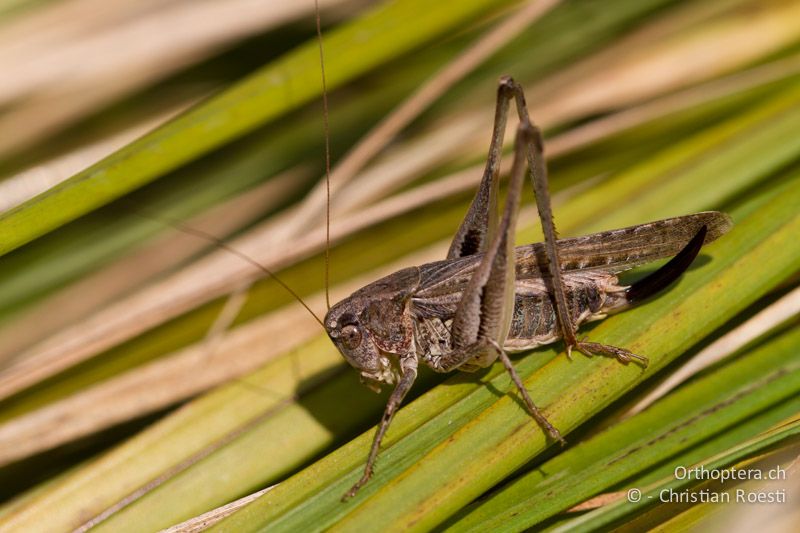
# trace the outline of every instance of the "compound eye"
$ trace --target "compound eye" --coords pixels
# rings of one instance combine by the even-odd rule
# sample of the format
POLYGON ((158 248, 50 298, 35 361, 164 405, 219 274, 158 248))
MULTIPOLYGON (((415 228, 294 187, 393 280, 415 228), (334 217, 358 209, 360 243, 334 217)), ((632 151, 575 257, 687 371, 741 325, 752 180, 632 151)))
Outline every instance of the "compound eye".
POLYGON ((342 328, 341 333, 340 339, 342 343, 346 348, 351 349, 355 349, 360 345, 362 337, 360 330, 356 326, 352 325, 347 325, 342 328))

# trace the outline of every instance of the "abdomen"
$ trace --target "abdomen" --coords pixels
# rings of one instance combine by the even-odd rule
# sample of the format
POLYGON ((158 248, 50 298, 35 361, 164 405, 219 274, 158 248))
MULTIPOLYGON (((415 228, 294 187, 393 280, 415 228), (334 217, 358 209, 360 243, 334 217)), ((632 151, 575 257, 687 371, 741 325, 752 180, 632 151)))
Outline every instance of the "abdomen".
MULTIPOLYGON (((560 338, 561 334, 554 305, 549 292, 542 278, 532 280, 517 280, 513 315, 504 347, 510 351, 519 351, 554 342, 560 338)), ((616 276, 600 272, 573 272, 563 276, 569 312, 573 324, 576 328, 585 322, 604 318, 608 313, 618 310, 626 303, 623 292, 624 288, 618 285, 616 276)))

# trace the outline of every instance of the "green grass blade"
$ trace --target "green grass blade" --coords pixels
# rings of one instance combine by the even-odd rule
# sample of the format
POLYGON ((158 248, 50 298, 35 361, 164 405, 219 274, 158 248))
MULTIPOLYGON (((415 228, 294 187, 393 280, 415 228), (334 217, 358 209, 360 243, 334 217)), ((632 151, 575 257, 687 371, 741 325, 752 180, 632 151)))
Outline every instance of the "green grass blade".
MULTIPOLYGON (((717 372, 696 381, 643 412, 557 456, 495 494, 449 525, 456 531, 516 531, 530 527, 630 477, 666 459, 670 465, 688 465, 693 464, 674 460, 673 456, 728 428, 744 423, 760 412, 789 399, 792 413, 800 406, 796 399, 800 390, 800 329, 778 337, 717 372)), ((727 443, 718 443, 718 452, 728 449, 727 443)))
MULTIPOLYGON (((329 346, 319 350, 320 341, 306 348, 299 376, 292 356, 277 360, 250 376, 246 382, 234 382, 211 393, 177 411, 88 468, 82 468, 61 481, 19 513, 11 513, 3 527, 26 529, 37 529, 43 522, 55 529, 70 530, 113 507, 126 496, 150 484, 149 491, 166 480, 153 484, 163 472, 170 472, 168 479, 230 441, 235 441, 242 430, 258 426, 269 433, 276 416, 295 415, 290 422, 298 430, 296 435, 308 437, 308 445, 316 448, 313 453, 319 453, 332 433, 324 425, 314 421, 300 404, 292 403, 292 398, 301 390, 311 390, 342 367, 340 359, 329 346), (312 438, 309 429, 317 432, 312 438), (293 408, 287 412, 287 405, 293 408)), ((291 467, 292 462, 287 455, 302 453, 304 444, 292 445, 292 436, 283 441, 270 439, 272 448, 259 469, 251 468, 248 474, 259 475, 255 484, 270 476, 270 469, 291 467)), ((350 395, 354 402, 370 414, 380 409, 380 400, 366 391, 362 394, 350 395)), ((150 515, 149 520, 168 520, 155 529, 175 523, 168 513, 164 515, 150 515)), ((250 454, 254 452, 251 441, 243 444, 250 454)), ((234 446, 234 452, 241 450, 234 446)))
MULTIPOLYGON (((311 42, 262 69, 242 81, 39 196, 0 215, 0 254, 6 253, 224 144, 244 134, 319 95, 321 87, 317 43, 311 42)), ((423 0, 401 0, 384 4, 326 36, 325 45, 327 58, 326 73, 329 87, 334 88, 385 61, 419 46, 435 36, 463 25, 503 2, 494 0, 467 0, 456 3, 430 3, 423 0), (425 11, 426 17, 417 16, 425 11)))
MULTIPOLYGON (((673 475, 658 483, 642 488, 642 499, 637 503, 629 502, 625 500, 605 506, 562 524, 553 530, 566 532, 578 529, 592 531, 601 529, 632 513, 643 510, 659 501, 659 494, 665 490, 679 491, 698 484, 696 479, 677 479, 673 475)), ((778 447, 793 445, 800 441, 800 422, 795 415, 778 426, 758 436, 697 464, 689 466, 698 467, 702 466, 709 470, 720 470, 724 469, 778 447)))

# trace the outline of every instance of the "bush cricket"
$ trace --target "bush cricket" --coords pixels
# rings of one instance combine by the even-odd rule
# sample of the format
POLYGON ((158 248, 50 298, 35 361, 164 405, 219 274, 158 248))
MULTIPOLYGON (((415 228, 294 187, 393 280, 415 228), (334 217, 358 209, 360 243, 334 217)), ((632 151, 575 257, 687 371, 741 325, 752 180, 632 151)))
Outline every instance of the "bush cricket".
POLYGON ((620 348, 577 338, 576 329, 584 322, 600 319, 624 309, 666 287, 687 269, 704 243, 713 241, 732 227, 730 217, 720 212, 705 212, 559 241, 553 221, 541 135, 529 118, 522 87, 508 76, 499 81, 493 133, 484 174, 474 199, 451 244, 446 260, 407 268, 369 284, 330 308, 323 322, 328 334, 348 363, 360 372, 362 383, 379 392, 381 383, 395 385, 375 434, 362 476, 342 499, 351 498, 370 479, 382 440, 399 406, 416 379, 419 361, 438 372, 473 371, 490 365, 499 358, 512 379, 529 412, 551 439, 564 443, 560 433, 535 406, 512 364, 507 352, 525 350, 564 339, 568 358, 573 348, 587 355, 610 355, 626 365, 632 361, 646 367, 648 359, 620 348), (515 248, 513 239, 527 164, 546 242, 515 248), (509 188, 502 216, 498 220, 497 203, 500 159, 508 112, 513 99, 519 117, 509 188), (672 259, 657 271, 630 286, 619 285, 617 274, 634 266, 674 255, 672 259))
MULTIPOLYGON (((587 355, 612 356, 624 364, 635 363, 645 367, 648 358, 617 347, 577 338, 577 327, 626 309, 667 287, 688 268, 703 246, 727 232, 733 224, 725 213, 702 212, 559 241, 554 224, 541 133, 529 117, 522 87, 510 77, 501 78, 498 85, 494 124, 484 173, 474 199, 454 237, 444 260, 404 269, 369 284, 330 308, 321 324, 346 361, 359 371, 362 383, 379 393, 381 384, 394 385, 372 443, 362 476, 341 499, 351 498, 370 479, 383 438, 395 414, 416 379, 420 361, 437 372, 473 371, 490 366, 499 359, 509 374, 530 415, 553 441, 564 443, 562 435, 537 408, 515 370, 508 354, 564 340, 568 358, 574 348, 587 355), (525 174, 530 174, 545 241, 515 248, 514 239, 525 174), (509 187, 502 215, 498 211, 500 161, 508 113, 513 101, 518 117, 509 187), (620 285, 617 275, 633 267, 672 256, 671 260, 651 274, 629 286, 620 285)), ((211 241, 246 260, 275 280, 319 320, 303 300, 271 271, 214 236, 171 222, 172 227, 211 241)), ((327 102, 323 65, 323 93, 327 175, 330 167, 327 102)), ((317 29, 322 61, 321 39, 317 9, 317 29)), ((326 297, 328 285, 327 263, 329 243, 326 247, 326 297)))

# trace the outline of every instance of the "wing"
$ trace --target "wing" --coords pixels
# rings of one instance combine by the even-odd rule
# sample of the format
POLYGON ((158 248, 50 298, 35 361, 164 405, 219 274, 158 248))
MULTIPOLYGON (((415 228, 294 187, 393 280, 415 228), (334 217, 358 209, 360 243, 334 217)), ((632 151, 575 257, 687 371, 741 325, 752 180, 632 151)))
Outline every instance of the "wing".
MULTIPOLYGON (((706 226, 707 231, 703 244, 711 242, 727 232, 733 226, 729 215, 718 212, 702 212, 574 238, 559 240, 558 244, 561 263, 564 271, 593 270, 614 273, 625 271, 635 266, 678 254, 699 231, 701 227, 706 226)), ((431 297, 457 301, 460 291, 481 259, 481 253, 460 258, 440 261, 420 266, 420 280, 415 297, 422 299, 431 297)), ((530 279, 541 278, 545 255, 544 246, 540 243, 516 247, 516 279, 530 279)))
MULTIPOLYGON (((682 216, 558 241, 559 258, 564 272, 579 270, 597 270, 612 273, 618 273, 636 266, 675 255, 682 250, 704 225, 707 231, 703 244, 708 244, 727 232, 732 226, 732 221, 727 214, 711 211, 682 216)), ((523 277, 541 276, 539 266, 543 264, 544 248, 541 242, 517 248, 518 275, 523 277)))

